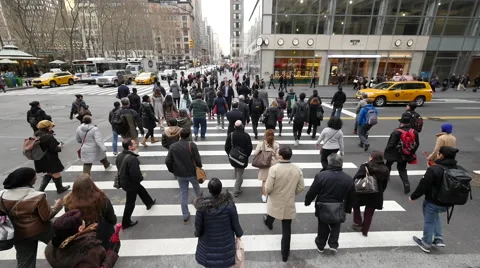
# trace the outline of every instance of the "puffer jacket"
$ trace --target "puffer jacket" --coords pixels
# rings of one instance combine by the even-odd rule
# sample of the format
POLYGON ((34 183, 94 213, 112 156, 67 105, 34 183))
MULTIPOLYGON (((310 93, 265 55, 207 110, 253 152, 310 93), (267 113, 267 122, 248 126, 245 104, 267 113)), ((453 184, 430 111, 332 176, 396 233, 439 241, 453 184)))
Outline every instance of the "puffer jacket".
POLYGON ((80 145, 85 137, 85 141, 81 147, 81 159, 83 163, 88 163, 90 164, 101 160, 106 158, 106 148, 103 142, 103 140, 99 129, 95 126, 87 124, 82 124, 77 128, 76 135, 76 140, 80 145))
POLYGON ((32 108, 28 111, 27 112, 27 121, 34 130, 35 131, 37 131, 36 125, 41 121, 43 120, 47 120, 52 121, 52 117, 49 115, 47 115, 45 111, 39 107, 30 107, 32 108))
POLYGON ((232 267, 235 263, 235 236, 240 237, 244 234, 240 225, 236 207, 233 201, 233 197, 229 192, 225 192, 216 197, 211 196, 195 200, 194 205, 197 210, 195 220, 195 236, 198 237, 198 242, 195 257, 198 263, 206 267, 232 267))
POLYGON ((170 145, 171 145, 176 142, 180 139, 180 132, 182 128, 181 128, 177 126, 171 126, 167 128, 162 135, 162 146, 167 149, 169 149, 170 145))
POLYGON ((142 119, 143 127, 143 128, 148 129, 152 129, 156 127, 157 118, 155 116, 155 112, 153 106, 148 102, 143 102, 140 109, 140 114, 142 119))

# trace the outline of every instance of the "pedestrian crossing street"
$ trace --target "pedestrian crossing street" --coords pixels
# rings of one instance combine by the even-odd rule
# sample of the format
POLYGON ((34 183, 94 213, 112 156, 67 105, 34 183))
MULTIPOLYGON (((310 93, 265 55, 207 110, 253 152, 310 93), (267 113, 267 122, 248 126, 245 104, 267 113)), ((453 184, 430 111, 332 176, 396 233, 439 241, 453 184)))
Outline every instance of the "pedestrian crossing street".
MULTIPOLYGON (((176 267, 175 256, 188 255, 194 258, 197 242, 194 236, 194 221, 195 209, 192 204, 194 193, 190 186, 189 207, 192 216, 188 224, 184 226, 181 214, 179 187, 172 174, 168 172, 164 163, 167 152, 159 143, 152 144, 148 142, 149 148, 139 147, 139 158, 144 178, 142 184, 157 202, 149 211, 138 198, 132 220, 138 220, 140 224, 121 232, 122 243, 116 267, 130 267, 125 264, 126 260, 140 260, 146 257, 170 257, 162 260, 162 267, 176 267)), ((392 182, 385 193, 384 209, 376 213, 368 237, 363 237, 361 233, 353 231, 350 226, 353 222, 351 215, 347 216, 347 221, 343 224, 340 239, 340 250, 356 249, 409 247, 414 246, 412 236, 421 236, 421 226, 412 229, 403 229, 399 221, 408 215, 405 207, 389 193, 401 191, 397 171, 392 171, 392 182)), ((316 249, 315 240, 317 229, 317 221, 314 215, 314 206, 305 207, 303 203, 305 195, 315 176, 321 170, 319 151, 313 146, 316 141, 307 136, 305 127, 298 147, 293 147, 292 128, 285 122, 282 136, 275 139, 282 145, 290 145, 293 150, 292 162, 303 169, 305 181, 305 191, 296 198, 297 216, 292 225, 291 256, 295 256, 295 251, 304 250, 312 251, 316 249)), ((261 202, 261 182, 257 178, 258 171, 249 164, 244 174, 243 193, 235 199, 241 225, 246 235, 242 237, 247 255, 247 268, 249 260, 248 256, 257 252, 268 252, 277 253, 280 260, 281 224, 277 221, 272 232, 263 225, 262 214, 266 214, 266 204, 261 202)), ((235 182, 232 168, 229 163, 224 148, 227 124, 224 131, 215 128, 216 121, 208 121, 206 140, 196 142, 202 158, 203 167, 209 178, 217 177, 222 180, 224 190, 232 191, 235 182)), ((112 201, 119 223, 123 214, 125 199, 125 191, 113 188, 113 180, 117 170, 115 166, 106 172, 100 163, 93 164, 92 171, 92 178, 100 189, 104 190, 112 201)), ((368 159, 369 154, 357 147, 358 137, 354 135, 345 135, 344 171, 353 176, 360 165, 368 159)), ((75 178, 84 168, 78 161, 63 172, 65 184, 72 185, 75 178)), ((389 136, 378 133, 372 133, 369 137, 372 143, 385 144, 389 136)), ((0 260, 15 260, 15 250, 0 251, 0 260)), ((108 150, 107 157, 111 163, 115 164, 115 157, 112 152, 112 143, 110 139, 105 144, 108 150)), ((46 190, 48 198, 57 198, 54 184, 49 184, 46 190)), ((422 176, 425 170, 408 170, 409 176, 422 176)), ((44 244, 39 242, 38 259, 44 259, 44 244)), ((200 186, 205 195, 208 195, 208 180, 200 186)), ((155 128, 156 138, 161 138, 161 129, 155 128)), ((247 127, 246 132, 252 132, 251 127, 247 127)), ((254 144, 260 142, 252 138, 254 144)), ((264 131, 263 125, 259 133, 264 131)), ((322 132, 320 126, 317 133, 322 132)), ((266 262, 271 260, 265 257, 266 262)))

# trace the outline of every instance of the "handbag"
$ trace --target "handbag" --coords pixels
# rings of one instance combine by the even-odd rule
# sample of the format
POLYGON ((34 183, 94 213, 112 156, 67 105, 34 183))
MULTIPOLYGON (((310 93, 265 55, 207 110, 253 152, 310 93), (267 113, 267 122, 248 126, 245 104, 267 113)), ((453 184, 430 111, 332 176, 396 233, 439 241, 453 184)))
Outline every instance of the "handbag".
POLYGON ((376 193, 379 191, 378 188, 378 183, 375 177, 371 175, 370 175, 369 171, 366 165, 365 166, 366 174, 364 178, 357 179, 356 178, 354 183, 355 185, 355 189, 356 193, 361 194, 367 194, 376 193))
POLYGON ((217 114, 218 110, 218 106, 216 104, 215 107, 213 109, 213 114, 217 114))
POLYGON ((346 218, 345 207, 344 201, 341 202, 331 203, 316 202, 316 208, 318 212, 318 217, 321 222, 327 224, 336 224, 345 222, 346 218))
POLYGON ((3 196, 6 190, 2 192, 0 197, 2 208, 0 212, 0 251, 4 251, 13 248, 14 244, 15 228, 11 219, 9 215, 10 212, 15 209, 18 204, 25 199, 28 194, 24 196, 19 200, 15 204, 8 212, 4 204, 3 196))
POLYGON ((230 136, 231 138, 231 149, 228 155, 229 159, 238 164, 239 165, 243 166, 247 164, 248 166, 248 157, 243 151, 243 149, 238 146, 233 145, 233 131, 230 136))
POLYGON ((121 188, 120 180, 120 176, 123 170, 124 165, 126 161, 129 156, 128 154, 123 158, 116 175, 114 179, 114 188, 119 189, 121 188))
POLYGON ((235 246, 236 250, 235 259, 235 265, 232 267, 237 268, 244 268, 245 266, 245 255, 244 244, 241 238, 237 237, 235 240, 235 246))
POLYGON ((81 144, 80 148, 77 150, 77 154, 78 158, 82 159, 81 158, 81 150, 84 143, 86 139, 86 137, 88 133, 91 129, 88 129, 87 132, 86 132, 81 144))
POLYGON ((201 168, 197 166, 193 157, 191 149, 191 142, 189 142, 189 150, 193 163, 195 167, 196 172, 196 176, 198 183, 203 184, 203 183, 207 178, 205 171, 201 168))
MULTIPOLYGON (((274 152, 264 150, 266 149, 264 147, 259 153, 255 155, 252 161, 252 166, 258 168, 262 169, 263 168, 268 168, 271 166, 271 162, 273 155, 274 152)), ((265 146, 265 144, 263 141, 263 146, 265 146)))

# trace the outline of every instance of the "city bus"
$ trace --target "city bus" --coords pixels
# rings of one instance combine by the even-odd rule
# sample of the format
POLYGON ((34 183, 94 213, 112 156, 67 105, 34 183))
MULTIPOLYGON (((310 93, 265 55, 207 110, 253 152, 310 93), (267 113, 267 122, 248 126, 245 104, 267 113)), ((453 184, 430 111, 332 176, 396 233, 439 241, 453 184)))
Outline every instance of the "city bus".
POLYGON ((113 59, 107 58, 88 58, 85 60, 73 60, 73 67, 75 75, 75 83, 83 83, 94 84, 96 80, 95 79, 104 72, 108 70, 116 70, 120 69, 125 70, 128 63, 127 61, 121 61, 113 59))

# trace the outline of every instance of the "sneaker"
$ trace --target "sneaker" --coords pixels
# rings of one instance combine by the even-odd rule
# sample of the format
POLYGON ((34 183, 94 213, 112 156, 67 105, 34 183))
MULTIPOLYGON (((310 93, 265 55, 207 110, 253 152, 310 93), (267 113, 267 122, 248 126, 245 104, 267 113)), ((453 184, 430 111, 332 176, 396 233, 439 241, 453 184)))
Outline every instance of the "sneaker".
POLYGON ((362 148, 364 147, 363 144, 364 143, 359 143, 358 146, 362 148))
POLYGON ((296 139, 295 142, 294 147, 298 147, 299 143, 298 139, 297 141, 296 139))
POLYGON ((404 192, 405 194, 409 194, 410 190, 411 192, 410 185, 411 184, 405 184, 404 187, 404 192))
POLYGON ((113 152, 113 155, 116 155, 114 156, 118 155, 118 152, 113 152))
POLYGON ((225 127, 220 128, 222 129, 222 131, 226 130, 223 128, 225 127))
POLYGON ((365 144, 364 149, 365 152, 367 152, 369 148, 370 144, 365 144))
POLYGON ((421 239, 415 236, 413 236, 413 240, 417 246, 421 248, 425 253, 430 253, 430 248, 424 245, 424 244, 421 239))
POLYGON ((111 170, 110 169, 114 166, 111 164, 110 163, 108 167, 105 167, 105 171, 111 170))
POLYGON ((262 195, 262 202, 265 203, 267 202, 268 197, 264 195, 262 195))
POLYGON ((194 141, 198 141, 198 136, 195 136, 194 141))
POLYGON ((256 133, 254 137, 257 141, 258 139, 258 135, 256 133))
POLYGON ((318 249, 317 247, 317 251, 320 253, 323 253, 324 251, 324 249, 318 249))
POLYGON ((338 252, 337 248, 329 248, 330 251, 335 254, 336 253, 338 252))
POLYGON ((241 195, 243 191, 244 190, 239 190, 238 192, 234 192, 234 197, 237 197, 241 195))
POLYGON ((216 128, 218 131, 220 128, 220 126, 217 125, 216 128))
POLYGON ((201 137, 201 140, 204 141, 206 140, 206 137, 201 137))
POLYGON ((445 245, 442 239, 438 238, 436 238, 435 240, 434 238, 433 245, 433 246, 438 247, 445 247, 445 245))
POLYGON ((362 231, 363 227, 361 224, 352 224, 352 229, 354 229, 356 231, 362 231))
POLYGON ((183 221, 185 225, 188 224, 190 218, 190 214, 189 212, 186 218, 186 219, 183 220, 183 221))

